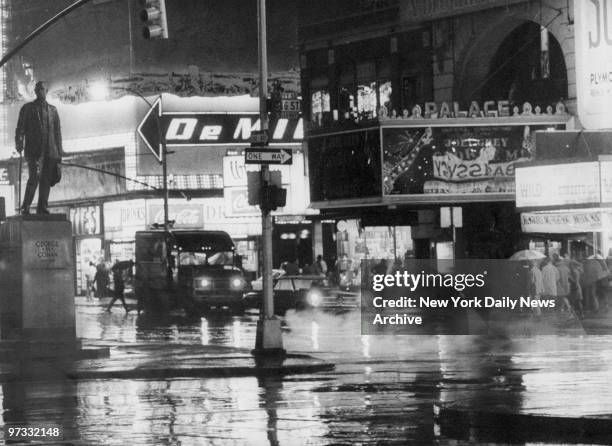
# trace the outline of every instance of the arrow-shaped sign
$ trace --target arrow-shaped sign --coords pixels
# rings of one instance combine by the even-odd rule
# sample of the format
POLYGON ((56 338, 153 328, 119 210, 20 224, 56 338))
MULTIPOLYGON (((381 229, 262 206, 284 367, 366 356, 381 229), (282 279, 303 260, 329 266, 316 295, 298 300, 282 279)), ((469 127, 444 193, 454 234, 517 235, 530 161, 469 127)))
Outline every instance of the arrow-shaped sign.
POLYGON ((162 160, 163 152, 161 137, 162 133, 161 122, 162 113, 161 100, 160 96, 152 105, 137 128, 138 133, 146 145, 161 164, 162 160))
POLYGON ((245 164, 292 164, 292 153, 291 149, 247 148, 245 151, 245 164))
MULTIPOLYGON (((161 98, 158 98, 147 112, 137 128, 137 132, 145 144, 141 146, 143 151, 150 150, 161 164, 163 156, 162 142, 168 147, 221 146, 241 146, 256 142, 264 145, 269 138, 269 144, 273 146, 292 145, 300 146, 303 136, 303 128, 302 119, 272 119, 269 123, 269 131, 264 133, 260 129, 260 120, 258 112, 246 112, 242 113, 194 111, 188 112, 162 110, 161 98)), ((272 160, 267 164, 291 164, 291 149, 282 149, 284 152, 279 161, 272 160)))

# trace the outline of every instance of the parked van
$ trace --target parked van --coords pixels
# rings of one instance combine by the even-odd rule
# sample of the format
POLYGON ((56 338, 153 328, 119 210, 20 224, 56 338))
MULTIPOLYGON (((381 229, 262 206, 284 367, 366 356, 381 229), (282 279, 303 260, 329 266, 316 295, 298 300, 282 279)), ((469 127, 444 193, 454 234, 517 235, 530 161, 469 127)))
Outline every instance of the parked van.
POLYGON ((241 266, 241 260, 235 251, 235 246, 229 234, 223 231, 187 230, 173 230, 166 232, 161 230, 136 231, 136 259, 135 294, 144 308, 163 311, 179 307, 190 313, 194 314, 214 308, 242 309, 242 296, 247 285, 241 266))

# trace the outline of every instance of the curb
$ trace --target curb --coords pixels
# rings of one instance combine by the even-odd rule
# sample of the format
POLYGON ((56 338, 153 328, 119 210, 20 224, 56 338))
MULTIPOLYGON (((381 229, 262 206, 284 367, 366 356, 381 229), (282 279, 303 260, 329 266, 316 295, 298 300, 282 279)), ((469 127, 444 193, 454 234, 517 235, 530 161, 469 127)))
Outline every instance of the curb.
POLYGON ((87 380, 122 379, 131 380, 137 379, 156 380, 183 378, 221 378, 244 377, 252 376, 257 377, 284 376, 298 374, 308 374, 335 370, 335 365, 330 363, 317 363, 319 364, 294 365, 275 367, 249 367, 245 366, 233 367, 194 367, 181 369, 177 368, 160 368, 92 371, 86 370, 71 370, 63 371, 55 366, 51 366, 47 369, 38 369, 37 372, 15 373, 8 372, 0 374, 0 382, 40 381, 87 380), (48 373, 52 368, 54 373, 48 373))
POLYGON ((200 368, 196 367, 185 369, 170 368, 164 369, 139 369, 123 370, 101 371, 83 371, 67 372, 67 379, 80 380, 111 379, 160 379, 183 378, 223 378, 256 376, 283 376, 297 374, 306 374, 334 370, 335 364, 323 364, 297 365, 274 367, 204 367, 200 368))

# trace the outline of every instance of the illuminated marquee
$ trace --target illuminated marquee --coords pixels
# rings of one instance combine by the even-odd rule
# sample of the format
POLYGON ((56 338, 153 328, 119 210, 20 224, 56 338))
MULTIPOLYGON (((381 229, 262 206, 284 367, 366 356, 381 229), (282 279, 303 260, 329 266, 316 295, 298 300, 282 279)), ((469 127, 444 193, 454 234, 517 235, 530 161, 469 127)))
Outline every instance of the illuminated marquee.
MULTIPOLYGON (((194 145, 249 145, 252 132, 261 129, 261 123, 257 114, 206 114, 174 115, 162 116, 162 128, 165 134, 167 146, 194 145)), ((303 137, 303 124, 301 118, 294 119, 280 118, 269 123, 270 144, 301 144, 303 137)))

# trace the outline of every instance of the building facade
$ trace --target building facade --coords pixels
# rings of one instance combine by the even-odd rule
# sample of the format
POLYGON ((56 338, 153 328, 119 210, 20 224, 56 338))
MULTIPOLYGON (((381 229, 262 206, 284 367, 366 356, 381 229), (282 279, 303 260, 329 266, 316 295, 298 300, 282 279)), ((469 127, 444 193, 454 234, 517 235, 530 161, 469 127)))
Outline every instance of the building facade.
POLYGON ((403 1, 388 0, 355 2, 339 1, 303 2, 299 11, 299 32, 301 79, 308 149, 308 161, 312 206, 321 210, 321 218, 334 223, 335 241, 327 247, 329 258, 346 255, 354 260, 366 258, 506 258, 527 243, 515 205, 515 167, 537 159, 536 134, 572 129, 580 125, 576 119, 576 85, 572 2, 502 1, 457 2, 403 1))
MULTIPOLYGON (((151 105, 159 98, 165 116, 160 121, 166 132, 169 200, 169 219, 176 228, 227 230, 235 240, 246 272, 254 277, 259 269, 261 226, 258 207, 247 205, 247 171, 258 166, 245 166, 243 149, 249 146, 251 132, 259 128, 258 110, 257 37, 256 5, 235 0, 229 2, 195 1, 167 2, 169 39, 146 40, 141 36, 140 6, 139 0, 94 0, 69 14, 23 48, 3 69, 3 101, 0 105, 4 139, 0 153, 0 192, 6 199, 8 215, 14 214, 28 177, 14 148, 13 135, 20 106, 32 99, 35 81, 46 80, 51 88, 47 99, 59 108, 65 152, 62 182, 51 190, 50 211, 66 213, 72 220, 77 270, 76 292, 84 291, 84 266, 90 261, 134 258, 134 233, 163 222, 163 180, 161 164, 138 130, 151 105), (222 129, 206 138, 204 128, 222 129)), ((268 5, 270 90, 296 100, 299 93, 298 55, 296 51, 295 2, 269 1, 268 5)), ((289 222, 299 221, 299 231, 307 230, 309 241, 312 232, 307 216, 309 199, 302 148, 303 124, 299 114, 271 118, 272 143, 293 149, 293 165, 280 167, 282 183, 288 190, 287 206, 274 213, 289 222)), ((1 2, 2 34, 4 48, 11 48, 23 40, 32 30, 74 2, 29 0, 1 2)), ((295 237, 286 259, 297 251, 298 241, 295 237)))

